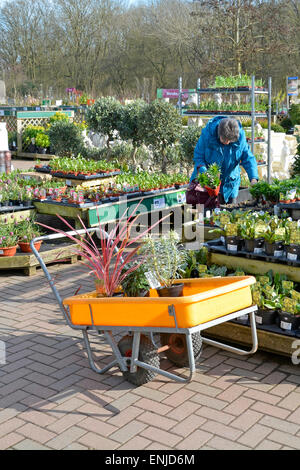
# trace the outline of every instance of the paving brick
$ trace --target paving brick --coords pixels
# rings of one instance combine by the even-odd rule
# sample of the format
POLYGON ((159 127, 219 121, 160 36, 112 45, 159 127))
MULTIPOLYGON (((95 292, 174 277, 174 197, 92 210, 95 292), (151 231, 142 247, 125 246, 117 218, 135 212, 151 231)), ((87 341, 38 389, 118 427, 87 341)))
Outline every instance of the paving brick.
POLYGON ((209 446, 214 449, 217 450, 248 450, 251 449, 247 446, 225 439, 221 437, 211 437, 213 438, 209 440, 209 446))
POLYGON ((195 403, 190 402, 186 402, 175 408, 168 415, 168 417, 179 421, 183 420, 185 418, 191 414, 196 412, 200 407, 200 405, 195 403))
POLYGON ((146 410, 152 411, 162 415, 165 415, 171 411, 172 411, 172 407, 165 405, 161 403, 158 403, 149 399, 145 399, 143 398, 135 403, 135 407, 140 407, 141 409, 146 410))
POLYGON ((210 420, 208 420, 202 425, 201 430, 209 432, 215 435, 229 439, 234 441, 238 439, 241 435, 242 431, 233 428, 230 426, 222 424, 224 423, 217 422, 210 420))
POLYGON ((260 444, 256 446, 255 450, 282 450, 282 445, 271 441, 267 439, 264 439, 260 444))
POLYGON ((170 428, 173 432, 174 426, 178 425, 177 421, 164 417, 152 412, 146 412, 141 414, 137 417, 138 421, 157 427, 164 430, 170 430, 170 428))
POLYGON ((223 408, 227 406, 227 402, 226 402, 217 398, 212 398, 206 395, 200 394, 201 393, 196 393, 190 400, 193 402, 218 410, 222 410, 223 408))
POLYGON ((290 409, 288 410, 295 411, 300 405, 300 394, 295 392, 291 392, 288 396, 281 400, 278 404, 279 407, 290 409))
POLYGON ((294 449, 299 450, 300 446, 300 437, 297 437, 290 434, 284 433, 286 432, 279 431, 275 430, 277 431, 271 431, 271 432, 268 437, 269 440, 274 441, 283 445, 289 446, 289 447, 294 449))
POLYGON ((168 395, 164 393, 157 390, 153 390, 145 386, 144 386, 134 389, 134 394, 138 395, 144 398, 157 401, 159 402, 163 402, 168 396, 168 395))
POLYGON ((153 441, 159 442, 164 445, 166 445, 170 447, 175 447, 182 439, 181 437, 170 432, 165 431, 158 428, 157 427, 149 426, 142 433, 141 431, 141 436, 142 436, 153 441))
POLYGON ((12 448, 14 445, 23 440, 23 437, 20 435, 16 433, 12 432, 13 433, 10 433, 0 439, 0 449, 2 450, 6 450, 12 448))
POLYGON ((234 420, 234 416, 228 413, 222 412, 224 411, 215 410, 211 408, 203 406, 196 410, 196 414, 205 418, 225 424, 229 424, 230 422, 234 420))
POLYGON ((203 425, 206 421, 206 418, 201 417, 197 415, 194 414, 189 416, 176 425, 172 428, 172 433, 178 434, 179 435, 183 437, 186 437, 193 432, 203 425))
POLYGON ((244 431, 246 431, 251 427, 263 417, 262 413, 259 413, 255 411, 251 410, 247 410, 230 423, 231 426, 240 429, 244 431))
MULTIPOLYGON (((239 385, 234 384, 230 386, 225 390, 218 395, 217 396, 218 400, 223 400, 227 401, 232 402, 241 395, 245 392, 245 388, 239 385)), ((226 405, 225 402, 224 405, 226 405)))
POLYGON ((54 437, 55 437, 55 434, 44 429, 39 426, 36 425, 31 423, 28 423, 18 429, 18 433, 23 435, 35 441, 43 444, 54 437))
POLYGON ((38 411, 30 409, 25 410, 21 415, 23 420, 30 423, 35 424, 44 428, 50 425, 57 420, 51 416, 44 411, 38 411))
POLYGON ((260 424, 261 424, 280 431, 285 432, 292 434, 296 434, 300 429, 300 423, 298 424, 291 423, 291 422, 284 419, 280 419, 269 416, 265 416, 260 420, 260 424))
POLYGON ((209 441, 214 436, 211 433, 200 430, 197 430, 194 432, 186 438, 181 441, 176 447, 176 449, 181 450, 196 450, 201 449, 201 447, 209 441))
POLYGON ((147 426, 147 425, 136 420, 133 420, 121 428, 110 435, 110 438, 117 441, 121 443, 125 443, 126 442, 130 439, 138 434, 142 434, 142 432, 147 426))
POLYGON ((271 392, 269 393, 262 392, 257 390, 249 389, 244 393, 244 397, 251 398, 254 400, 258 400, 262 402, 274 405, 278 404, 281 398, 277 396, 272 394, 271 392))
POLYGON ((224 412, 232 414, 237 416, 244 412, 254 403, 255 403, 254 400, 242 397, 239 397, 232 403, 222 410, 224 411, 224 412))
POLYGON ((252 448, 254 448, 268 436, 272 431, 267 427, 260 424, 255 424, 238 439, 238 443, 244 444, 252 448))
POLYGON ((291 413, 287 410, 283 408, 278 408, 280 407, 276 406, 271 405, 261 402, 256 401, 251 407, 251 409, 271 416, 284 419, 285 418, 291 413))
POLYGON ((113 450, 119 447, 119 443, 110 439, 102 437, 100 435, 93 433, 89 432, 85 434, 85 435, 78 439, 78 442, 83 445, 92 450, 113 450))
POLYGON ((192 398, 195 394, 195 392, 188 390, 183 389, 176 392, 172 394, 162 401, 162 403, 175 407, 176 407, 188 400, 192 398))
POLYGON ((118 446, 118 451, 131 450, 137 450, 137 451, 146 449, 151 443, 151 441, 145 438, 138 436, 136 436, 131 439, 131 440, 119 447, 118 446))
POLYGON ((19 442, 15 445, 13 447, 14 450, 49 450, 49 447, 43 445, 30 439, 25 439, 19 442))
POLYGON ((11 419, 7 421, 6 421, 0 425, 0 439, 6 435, 12 432, 17 430, 19 428, 24 425, 24 421, 16 417, 15 417, 11 419))
POLYGON ((47 446, 48 446, 52 449, 58 450, 62 450, 67 446, 78 440, 80 438, 86 434, 86 430, 73 426, 73 427, 64 432, 60 433, 57 437, 55 437, 47 442, 47 446))
POLYGON ((81 419, 79 423, 78 424, 79 427, 84 429, 89 432, 93 432, 102 436, 108 436, 113 433, 117 431, 117 427, 102 421, 101 420, 90 417, 82 419, 81 419))

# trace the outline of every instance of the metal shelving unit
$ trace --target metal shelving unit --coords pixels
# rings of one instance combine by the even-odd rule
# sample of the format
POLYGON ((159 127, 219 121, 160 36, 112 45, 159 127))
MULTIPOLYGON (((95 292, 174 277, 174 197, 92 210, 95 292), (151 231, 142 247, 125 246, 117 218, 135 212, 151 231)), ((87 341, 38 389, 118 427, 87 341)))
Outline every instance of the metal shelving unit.
POLYGON ((271 167, 270 163, 271 145, 271 120, 272 116, 271 109, 271 98, 272 80, 270 76, 268 79, 268 89, 261 89, 255 88, 255 76, 253 75, 251 79, 251 88, 246 89, 238 88, 200 88, 200 79, 197 80, 197 101, 199 106, 200 100, 200 94, 212 94, 221 93, 251 95, 251 112, 230 113, 226 111, 222 112, 210 112, 202 111, 191 113, 183 113, 182 104, 182 77, 179 78, 179 111, 181 115, 190 117, 223 115, 235 117, 240 116, 251 116, 251 151, 254 153, 255 136, 254 135, 255 118, 260 117, 266 117, 268 121, 267 159, 267 175, 268 183, 271 183, 271 167), (255 95, 259 95, 261 94, 268 95, 268 108, 267 113, 255 113, 255 95))

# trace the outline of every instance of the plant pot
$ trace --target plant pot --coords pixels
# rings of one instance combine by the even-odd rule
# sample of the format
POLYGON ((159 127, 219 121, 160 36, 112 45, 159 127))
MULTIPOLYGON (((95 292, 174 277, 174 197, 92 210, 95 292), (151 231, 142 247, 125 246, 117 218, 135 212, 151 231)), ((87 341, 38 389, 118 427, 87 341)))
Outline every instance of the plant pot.
POLYGON ((205 188, 207 191, 210 197, 211 196, 217 196, 219 193, 221 184, 220 182, 217 188, 211 188, 207 186, 205 186, 205 188))
POLYGON ((257 324, 264 325, 268 325, 273 324, 276 322, 277 314, 277 310, 262 309, 258 309, 256 313, 255 314, 255 319, 257 324))
POLYGON ((273 243, 268 243, 270 242, 265 241, 265 246, 264 250, 266 254, 276 257, 280 257, 283 256, 284 252, 284 245, 282 241, 278 241, 273 243))
POLYGON ((242 249, 243 241, 240 237, 236 236, 227 236, 226 235, 225 240, 226 249, 231 252, 236 252, 241 250, 242 249))
MULTIPOLYGON (((30 242, 20 242, 18 243, 21 250, 21 252, 27 253, 31 253, 32 251, 30 246, 30 242)), ((42 239, 41 241, 34 243, 34 246, 37 251, 39 251, 42 243, 42 239)))
POLYGON ((279 311, 278 314, 278 318, 276 323, 277 323, 279 327, 283 330, 295 330, 299 328, 300 324, 300 315, 296 315, 283 311, 279 311))
POLYGON ((295 261, 300 259, 300 245, 292 244, 288 245, 286 245, 285 248, 287 256, 287 259, 290 260, 295 261))
POLYGON ((180 284, 173 284, 172 286, 168 287, 163 286, 156 289, 159 296, 160 297, 178 297, 182 296, 183 288, 184 284, 182 283, 178 283, 180 284))
POLYGON ((3 257, 11 257, 15 255, 16 254, 17 246, 19 245, 16 245, 12 247, 2 247, 0 250, 0 256, 3 257))
POLYGON ((255 239, 245 239, 245 249, 247 252, 251 252, 255 254, 262 253, 263 251, 264 239, 262 238, 259 238, 255 239))
POLYGON ((39 147, 37 149, 37 153, 42 154, 46 154, 47 152, 47 148, 39 147))
POLYGON ((24 200, 26 201, 22 201, 22 203, 24 207, 28 207, 32 205, 32 201, 30 200, 24 200))

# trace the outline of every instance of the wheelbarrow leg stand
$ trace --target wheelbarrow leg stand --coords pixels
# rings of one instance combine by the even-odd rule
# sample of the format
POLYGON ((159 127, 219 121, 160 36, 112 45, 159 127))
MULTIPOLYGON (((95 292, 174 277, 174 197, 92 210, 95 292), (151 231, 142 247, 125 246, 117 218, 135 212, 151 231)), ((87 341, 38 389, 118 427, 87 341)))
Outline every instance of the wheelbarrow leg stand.
MULTIPOLYGON (((85 344, 87 351, 89 363, 92 370, 99 374, 103 374, 116 365, 120 367, 121 371, 126 371, 127 369, 126 364, 122 357, 115 341, 110 331, 105 331, 104 334, 113 351, 115 355, 116 359, 112 361, 104 367, 102 369, 97 366, 94 360, 88 335, 87 329, 83 329, 82 332, 85 344)), ((101 332, 97 331, 99 335, 99 333, 101 332)))
POLYGON ((239 355, 248 355, 252 354, 256 352, 258 348, 258 342, 256 326, 255 317, 255 313, 256 312, 253 311, 249 312, 251 329, 252 343, 252 347, 250 351, 245 350, 238 348, 213 340, 207 338, 203 338, 203 342, 209 345, 214 346, 227 351, 235 353, 239 355))

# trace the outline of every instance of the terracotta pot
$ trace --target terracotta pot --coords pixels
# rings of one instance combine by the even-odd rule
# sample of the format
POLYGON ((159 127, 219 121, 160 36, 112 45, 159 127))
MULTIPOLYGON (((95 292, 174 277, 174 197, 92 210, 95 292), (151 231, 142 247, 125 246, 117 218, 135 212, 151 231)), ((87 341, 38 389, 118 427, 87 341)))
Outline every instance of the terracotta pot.
POLYGON ((10 257, 15 255, 16 253, 17 247, 18 245, 11 247, 2 247, 0 250, 0 256, 3 257, 8 256, 10 257))
POLYGON ((211 188, 207 186, 205 186, 205 188, 207 191, 210 197, 211 196, 217 196, 219 194, 221 182, 217 188, 211 188))
MULTIPOLYGON (((18 243, 21 250, 21 252, 27 253, 31 253, 32 251, 30 246, 30 242, 20 242, 18 243)), ((38 252, 39 251, 42 243, 42 239, 41 241, 34 243, 35 248, 38 252)))

